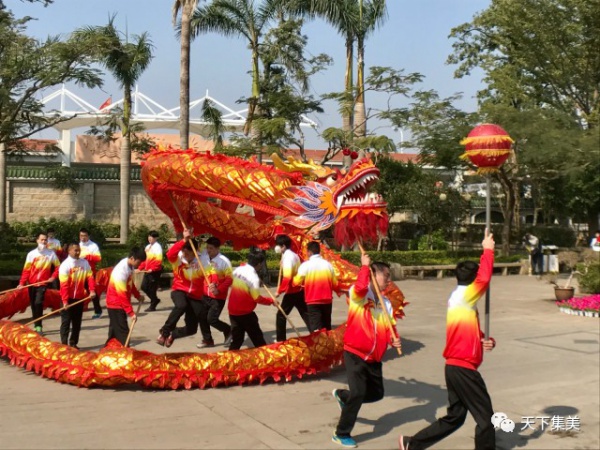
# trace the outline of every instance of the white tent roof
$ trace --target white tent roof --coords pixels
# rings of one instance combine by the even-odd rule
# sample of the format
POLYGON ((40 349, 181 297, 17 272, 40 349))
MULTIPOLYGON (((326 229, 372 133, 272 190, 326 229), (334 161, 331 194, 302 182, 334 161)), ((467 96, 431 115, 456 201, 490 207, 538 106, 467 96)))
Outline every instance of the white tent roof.
MULTIPOLYGON (((113 102, 105 108, 100 110, 70 91, 63 85, 60 89, 44 97, 41 101, 48 109, 52 102, 60 101, 60 107, 51 109, 44 114, 50 115, 58 113, 66 119, 53 127, 59 130, 66 130, 83 127, 99 126, 110 110, 122 104, 123 99, 113 102)), ((179 129, 179 107, 167 109, 149 97, 140 92, 136 85, 136 90, 132 93, 133 107, 132 121, 142 123, 146 130, 157 129, 179 129)), ((210 96, 207 91, 206 96, 190 102, 190 132, 203 136, 207 136, 210 130, 210 125, 198 118, 193 118, 193 110, 199 108, 205 101, 209 100, 221 110, 223 122, 227 131, 242 131, 246 120, 247 108, 236 112, 210 96)), ((317 123, 303 116, 302 127, 316 127, 317 123)))

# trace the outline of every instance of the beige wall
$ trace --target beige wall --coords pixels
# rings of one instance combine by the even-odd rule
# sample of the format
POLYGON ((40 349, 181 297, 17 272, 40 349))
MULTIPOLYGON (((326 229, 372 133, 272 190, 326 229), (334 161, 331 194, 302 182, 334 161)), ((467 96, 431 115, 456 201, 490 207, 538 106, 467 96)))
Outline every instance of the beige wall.
MULTIPOLYGON (((119 182, 83 182, 79 184, 77 194, 69 190, 58 191, 52 188, 50 184, 36 180, 14 180, 8 182, 8 222, 17 221, 36 221, 40 218, 49 218, 53 217, 64 220, 90 219, 105 222, 119 223, 119 182)), ((130 206, 131 210, 130 219, 131 227, 142 223, 154 228, 162 223, 172 224, 167 216, 162 213, 150 199, 145 192, 141 183, 132 181, 131 186, 130 206)))

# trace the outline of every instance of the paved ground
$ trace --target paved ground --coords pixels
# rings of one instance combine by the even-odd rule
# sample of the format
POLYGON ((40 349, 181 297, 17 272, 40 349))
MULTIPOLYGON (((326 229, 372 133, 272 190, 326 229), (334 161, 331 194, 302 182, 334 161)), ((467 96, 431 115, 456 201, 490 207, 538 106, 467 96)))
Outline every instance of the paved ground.
MULTIPOLYGON (((139 388, 101 389, 80 389, 51 381, 12 366, 5 359, 0 361, 0 448, 120 448, 327 449, 338 448, 329 439, 339 416, 337 405, 330 396, 331 389, 345 386, 345 372, 340 366, 328 374, 295 382, 189 391, 152 391, 139 388)), ((552 301, 552 286, 526 276, 498 276, 492 282, 492 334, 498 342, 497 348, 487 356, 481 370, 492 397, 495 410, 503 412, 517 423, 514 433, 497 432, 498 447, 502 449, 600 449, 599 399, 600 374, 599 319, 561 315, 552 301), (556 433, 547 428, 542 430, 540 418, 535 420, 534 429, 522 430, 526 416, 563 418, 577 416, 581 419, 580 432, 556 433)), ((378 403, 363 406, 354 434, 361 448, 384 449, 396 448, 397 433, 414 433, 445 412, 446 399, 441 352, 444 347, 446 298, 453 287, 453 279, 440 280, 407 280, 399 283, 411 303, 407 310, 408 317, 400 323, 405 355, 400 359, 390 349, 384 367, 386 397, 378 403)), ((169 291, 163 291, 159 312, 142 315, 135 330, 133 344, 137 348, 158 352, 165 350, 154 343, 158 329, 167 316, 170 304, 169 291)), ((91 321, 86 312, 80 346, 96 350, 106 339, 107 318, 91 321)), ((470 417, 461 429, 433 448, 441 449, 473 449, 474 423, 470 417)), ((268 341, 274 338, 274 308, 259 306, 257 310, 268 341)), ((196 337, 176 341, 173 351, 195 351, 196 337)), ((45 322, 48 339, 58 340, 59 318, 45 322)), ((344 302, 336 301, 334 311, 334 324, 341 324, 345 319, 344 302)), ((292 314, 296 324, 301 322, 296 312, 292 314)))

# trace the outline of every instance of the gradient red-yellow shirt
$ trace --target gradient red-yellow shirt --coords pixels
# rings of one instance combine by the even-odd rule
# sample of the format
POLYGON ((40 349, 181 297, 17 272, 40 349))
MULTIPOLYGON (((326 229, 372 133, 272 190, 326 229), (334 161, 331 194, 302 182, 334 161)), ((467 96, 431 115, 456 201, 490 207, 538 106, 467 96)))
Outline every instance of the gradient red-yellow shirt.
POLYGON ((138 270, 142 271, 146 271, 155 272, 160 271, 162 268, 163 255, 162 246, 157 241, 152 244, 148 244, 145 248, 146 260, 142 262, 138 268, 138 270))
POLYGON ((85 283, 87 281, 90 292, 95 290, 95 281, 89 263, 84 258, 75 259, 69 256, 59 267, 60 292, 62 301, 66 305, 69 299, 82 299, 86 297, 87 293, 85 283))
MULTIPOLYGON (((392 342, 393 335, 384 312, 380 307, 376 295, 369 286, 370 271, 368 266, 362 266, 360 270, 355 283, 350 289, 349 294, 347 327, 344 336, 344 350, 353 353, 368 362, 381 362, 388 345, 392 342)), ((384 296, 383 301, 386 307, 393 326, 395 326, 392 304, 384 296)))
POLYGON ((99 247, 97 244, 90 240, 86 242, 80 241, 80 257, 86 259, 90 265, 93 273, 95 274, 96 270, 96 266, 101 260, 101 255, 99 247))
POLYGON ((254 268, 248 264, 244 264, 234 270, 232 276, 233 280, 228 301, 228 311, 230 315, 235 316, 245 315, 251 313, 256 307, 257 303, 268 305, 273 304, 273 299, 261 296, 259 292, 260 284, 260 280, 254 268))
POLYGON ((131 303, 131 295, 138 299, 141 297, 133 282, 133 269, 128 262, 128 258, 124 258, 115 266, 111 274, 106 296, 106 307, 110 309, 123 309, 127 315, 133 316, 134 312, 131 303))
POLYGON ((446 347, 443 354, 446 359, 446 364, 462 367, 476 371, 483 359, 483 351, 481 339, 483 335, 480 328, 479 318, 476 304, 488 288, 493 271, 494 254, 493 250, 484 250, 480 260, 479 269, 475 281, 467 286, 459 285, 452 293, 448 301, 447 322, 447 332, 446 347))
POLYGON ((329 262, 322 258, 320 254, 313 255, 299 266, 298 271, 293 280, 293 284, 299 286, 304 286, 306 304, 332 304, 333 292, 339 289, 337 278, 333 267, 329 262))
POLYGON ((37 248, 28 253, 25 262, 19 284, 23 286, 26 285, 41 282, 58 276, 58 269, 60 262, 55 253, 47 248, 45 248, 41 251, 37 248))
POLYGON ((186 243, 186 240, 180 240, 171 247, 167 252, 167 258, 172 266, 174 278, 172 286, 172 290, 178 290, 184 292, 192 298, 199 300, 203 297, 204 278, 203 271, 206 271, 208 266, 208 256, 205 251, 200 254, 200 263, 195 257, 192 261, 188 261, 184 258, 182 250, 186 243))
POLYGON ((296 253, 289 249, 286 249, 282 256, 280 264, 281 275, 281 279, 277 293, 277 294, 282 293, 290 294, 300 292, 303 287, 293 285, 293 280, 301 263, 300 259, 296 253))
POLYGON ((214 296, 209 290, 209 286, 205 284, 204 289, 204 295, 213 298, 226 301, 229 289, 232 284, 232 266, 230 260, 220 253, 210 260, 210 264, 207 268, 206 273, 210 284, 215 283, 217 286, 218 293, 214 296))

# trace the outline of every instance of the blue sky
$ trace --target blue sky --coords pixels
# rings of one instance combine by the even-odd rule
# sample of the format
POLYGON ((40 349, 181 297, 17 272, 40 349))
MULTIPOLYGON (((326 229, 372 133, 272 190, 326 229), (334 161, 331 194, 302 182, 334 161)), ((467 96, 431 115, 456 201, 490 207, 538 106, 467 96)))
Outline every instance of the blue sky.
MULTIPOLYGON (((454 79, 453 74, 456 67, 445 65, 446 58, 452 51, 452 41, 448 39, 451 28, 468 21, 478 12, 487 8, 491 0, 388 0, 389 17, 385 24, 366 41, 365 66, 388 66, 409 72, 420 72, 426 77, 420 88, 437 90, 444 97, 461 91, 465 97, 457 106, 469 111, 476 110, 476 91, 482 88, 480 71, 462 79, 454 79)), ((66 35, 78 27, 86 25, 104 25, 110 15, 117 14, 116 26, 133 34, 148 32, 155 47, 154 60, 139 82, 140 91, 167 108, 179 107, 179 44, 171 23, 172 0, 105 0, 101 1, 59 0, 45 8, 38 4, 13 0, 8 5, 17 17, 30 16, 38 19, 29 23, 28 34, 41 38, 51 35, 66 35)), ((236 110, 244 107, 235 103, 240 97, 250 95, 250 54, 244 40, 209 34, 200 36, 192 43, 191 80, 191 99, 201 98, 208 90, 210 96, 236 110)), ((305 24, 304 32, 309 38, 308 51, 312 54, 326 53, 334 59, 334 63, 327 71, 314 77, 311 88, 314 96, 341 90, 343 86, 345 59, 344 40, 327 24, 319 20, 305 24)), ((110 75, 106 75, 104 88, 91 91, 68 87, 89 102, 98 106, 111 94, 114 102, 123 96, 110 75)), ((321 130, 330 126, 341 126, 336 103, 326 102, 325 113, 310 118, 317 122, 321 130)), ((370 129, 377 127, 377 133, 387 135, 399 143, 402 135, 385 124, 371 124, 370 129)), ((325 148, 326 144, 311 131, 307 136, 307 148, 325 148)), ((386 99, 366 97, 367 107, 381 107, 386 99)), ((53 131, 47 131, 40 137, 53 138, 53 131)), ((402 101, 397 99, 393 106, 402 106, 402 101)))

